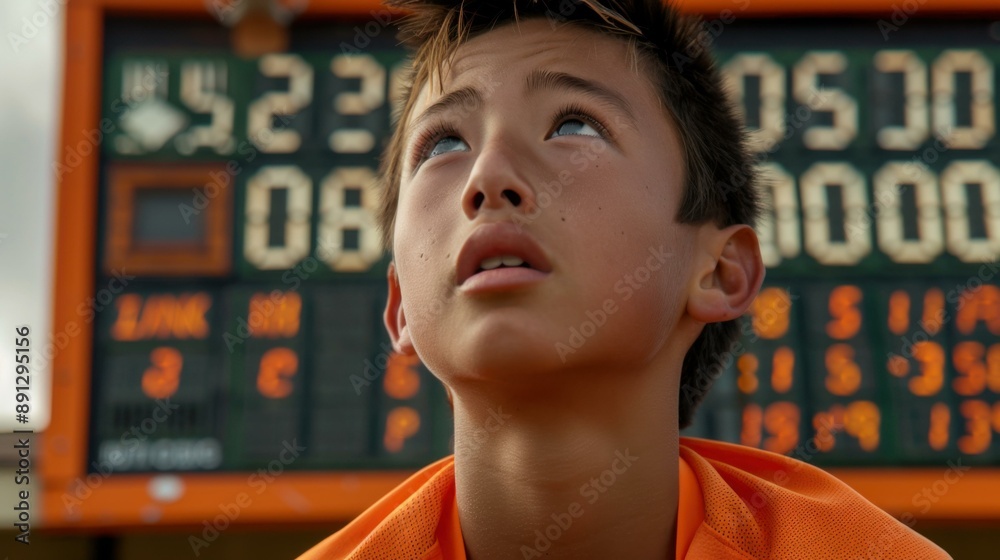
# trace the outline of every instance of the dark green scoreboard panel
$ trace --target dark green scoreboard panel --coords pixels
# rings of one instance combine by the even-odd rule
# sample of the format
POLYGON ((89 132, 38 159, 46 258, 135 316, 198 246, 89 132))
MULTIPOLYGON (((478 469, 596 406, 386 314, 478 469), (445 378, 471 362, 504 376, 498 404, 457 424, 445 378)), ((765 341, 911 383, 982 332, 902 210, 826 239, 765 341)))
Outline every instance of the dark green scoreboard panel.
MULTIPOLYGON (((232 55, 225 30, 206 23, 110 19, 106 25, 102 132, 100 221, 97 272, 97 318, 90 451, 93 461, 111 462, 119 472, 238 470, 250 468, 293 439, 308 448, 294 468, 321 469, 420 466, 451 451, 451 418, 441 385, 419 363, 392 354, 382 323, 387 259, 378 248, 372 179, 388 133, 404 55, 386 31, 359 47, 356 24, 294 24, 289 52, 248 60, 232 55)), ((986 22, 912 21, 886 41, 873 21, 745 20, 710 27, 718 59, 741 106, 768 181, 769 212, 758 229, 769 276, 745 323, 743 339, 726 354, 719 379, 687 434, 737 441, 829 465, 924 464, 961 454, 972 463, 1000 463, 1000 210, 1000 165, 995 96, 1000 42, 986 22)))

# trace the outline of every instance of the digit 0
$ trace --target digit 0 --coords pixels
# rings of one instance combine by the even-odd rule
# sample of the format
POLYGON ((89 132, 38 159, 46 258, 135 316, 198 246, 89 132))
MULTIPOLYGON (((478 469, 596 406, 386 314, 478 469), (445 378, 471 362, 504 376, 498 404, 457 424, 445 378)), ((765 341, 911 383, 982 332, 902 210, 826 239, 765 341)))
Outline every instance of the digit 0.
POLYGON ((793 178, 779 165, 772 163, 764 163, 759 170, 765 203, 765 210, 762 214, 756 229, 759 238, 762 261, 768 268, 777 266, 785 259, 793 258, 799 255, 801 248, 799 225, 798 202, 793 178))
POLYGON ((933 123, 935 134, 946 142, 950 149, 982 149, 995 134, 993 91, 993 65, 981 52, 974 50, 953 50, 945 50, 934 62, 932 67, 933 123), (971 124, 967 126, 957 126, 955 93, 956 73, 969 73, 971 78, 971 124))
POLYGON ((745 100, 747 78, 751 77, 759 79, 759 118, 760 126, 750 133, 750 147, 757 151, 770 151, 784 138, 786 130, 785 117, 785 70, 769 56, 765 54, 741 53, 727 62, 722 71, 723 77, 735 98, 736 105, 741 108, 745 123, 748 110, 745 100))
POLYGON ((247 261, 263 270, 276 270, 290 268, 309 254, 310 246, 310 218, 312 211, 312 181, 296 166, 269 166, 263 168, 248 181, 246 192, 244 237, 244 255, 247 261), (270 243, 271 209, 273 196, 279 190, 284 191, 287 198, 286 215, 282 221, 284 233, 282 245, 273 247, 270 243))
POLYGON ((806 251, 823 265, 854 265, 871 252, 871 221, 867 214, 868 200, 864 178, 852 165, 845 163, 816 163, 801 175, 800 185, 804 226, 804 238, 806 251), (831 230, 829 202, 831 185, 839 185, 842 195, 844 224, 831 224, 838 229, 842 227, 844 240, 835 240, 831 230))

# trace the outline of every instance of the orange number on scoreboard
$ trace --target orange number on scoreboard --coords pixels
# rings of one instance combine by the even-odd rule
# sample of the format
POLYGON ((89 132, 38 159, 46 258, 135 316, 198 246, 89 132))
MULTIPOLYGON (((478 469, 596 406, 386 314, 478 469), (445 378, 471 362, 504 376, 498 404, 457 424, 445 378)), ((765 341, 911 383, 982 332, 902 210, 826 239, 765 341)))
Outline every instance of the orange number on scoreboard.
POLYGON ((986 386, 987 376, 987 369, 983 360, 986 350, 982 343, 974 341, 964 341, 955 345, 953 352, 953 363, 959 376, 953 382, 953 387, 956 393, 965 396, 974 396, 980 394, 986 386))
POLYGON ((391 452, 397 452, 402 449, 406 439, 416 434, 420 426, 420 418, 419 414, 415 409, 405 406, 400 406, 391 410, 387 418, 384 439, 384 445, 386 449, 391 452))
POLYGON ((957 344, 954 349, 953 362, 959 377, 953 381, 953 387, 958 394, 965 396, 974 396, 979 394, 987 387, 994 392, 1000 393, 1000 343, 992 344, 987 351, 982 343, 974 341, 964 341, 957 344))
POLYGON ((861 371, 859 365, 854 361, 855 351, 849 344, 838 343, 827 348, 825 359, 825 363, 828 374, 825 380, 825 386, 830 393, 840 396, 850 395, 857 391, 861 382, 861 371))
MULTIPOLYGON (((933 335, 939 332, 944 322, 944 294, 940 289, 932 288, 925 293, 924 298, 923 311, 920 326, 926 333, 933 335)), ((909 294, 903 290, 896 290, 890 296, 889 303, 888 328, 893 334, 902 335, 909 329, 911 303, 909 294)))
POLYGON ((774 390, 779 393, 785 393, 790 390, 793 382, 793 374, 795 359, 794 352, 786 346, 782 346, 775 351, 772 362, 772 374, 771 383, 774 390))
POLYGON ((419 365, 419 359, 416 355, 410 356, 394 353, 389 358, 383 381, 383 387, 386 394, 395 399, 408 399, 416 394, 420 386, 420 377, 415 368, 419 365))
POLYGON ((933 405, 930 412, 930 427, 928 435, 928 441, 931 448, 938 451, 943 449, 948 445, 950 431, 949 427, 951 418, 950 409, 945 403, 938 402, 933 405))
POLYGON ((753 403, 748 404, 743 408, 741 434, 740 438, 741 444, 753 447, 762 447, 767 450, 778 453, 787 453, 794 449, 799 441, 799 433, 800 411, 796 404, 784 401, 769 404, 763 411, 760 405, 753 403), (765 428, 770 437, 763 439, 763 432, 765 428))
POLYGON ((756 335, 765 339, 774 339, 779 338, 787 333, 789 326, 791 301, 788 292, 781 288, 769 287, 760 292, 751 306, 752 322, 752 327, 756 335))
POLYGON ((989 285, 984 285, 978 288, 965 291, 961 296, 963 301, 959 305, 955 320, 958 331, 963 334, 971 334, 975 329, 976 323, 980 321, 984 322, 988 330, 995 335, 1000 335, 1000 287, 989 285))
POLYGON ((763 415, 760 405, 750 403, 744 407, 742 417, 741 444, 752 447, 759 447, 762 439, 762 427, 763 415))
POLYGON ((989 448, 992 436, 991 429, 991 414, 990 407, 982 400, 968 400, 961 403, 960 411, 966 420, 966 430, 967 434, 959 438, 958 445, 960 451, 966 454, 973 455, 982 453, 989 448))
POLYGON ((843 429, 845 412, 843 406, 839 405, 833 405, 828 412, 821 411, 815 414, 813 418, 813 426, 816 431, 814 442, 817 448, 821 451, 827 452, 833 449, 836 441, 835 434, 843 429))
POLYGON ((296 352, 288 348, 278 347, 269 350, 262 356, 256 383, 259 393, 267 398, 278 399, 285 398, 292 392, 293 386, 290 379, 296 374, 298 366, 298 358, 296 352))
POLYGON ((844 420, 845 431, 857 439, 861 448, 866 451, 873 451, 877 449, 879 444, 880 420, 880 413, 877 405, 869 401, 858 401, 850 403, 846 410, 844 420))
POLYGON ((943 325, 945 320, 944 304, 945 300, 944 292, 937 288, 932 288, 925 293, 923 314, 921 326, 928 334, 933 335, 938 333, 943 325))
POLYGON ((986 360, 987 364, 987 385, 993 392, 1000 393, 1000 343, 991 345, 988 351, 986 360))
POLYGON ((777 453, 784 454, 794 449, 799 440, 799 432, 800 412, 798 406, 789 402, 782 401, 770 404, 765 410, 763 421, 765 428, 772 436, 767 438, 764 443, 764 449, 777 453))
POLYGON ((920 365, 920 375, 909 380, 909 388, 914 395, 923 396, 930 396, 938 393, 943 386, 944 376, 945 352, 939 344, 929 341, 920 341, 913 344, 913 351, 914 357, 920 365))
POLYGON ((815 414, 813 418, 813 426, 816 431, 814 441, 818 449, 825 452, 831 451, 834 447, 836 442, 835 434, 842 431, 857 439, 861 448, 866 451, 873 451, 877 449, 880 441, 880 412, 877 405, 869 401, 856 401, 849 403, 846 407, 838 404, 830 407, 829 411, 822 411, 815 414))
POLYGON ((862 316, 858 306, 862 299, 862 292, 857 286, 849 285, 844 285, 835 287, 831 292, 829 298, 829 311, 832 318, 826 325, 826 332, 831 338, 843 340, 851 338, 858 333, 862 322, 862 316))
POLYGON ((141 384, 144 394, 153 399, 165 399, 175 394, 178 388, 180 375, 183 363, 183 356, 178 350, 168 347, 158 347, 151 352, 150 357, 151 367, 147 368, 143 374, 141 384))
POLYGON ((888 328, 894 334, 899 335, 903 335, 909 327, 910 305, 910 298, 908 293, 903 290, 896 290, 891 295, 889 301, 888 328))
POLYGON ((759 383, 756 374, 759 364, 758 358, 752 354, 748 353, 739 357, 737 361, 737 368, 739 372, 737 383, 739 390, 745 394, 749 394, 755 392, 759 383))

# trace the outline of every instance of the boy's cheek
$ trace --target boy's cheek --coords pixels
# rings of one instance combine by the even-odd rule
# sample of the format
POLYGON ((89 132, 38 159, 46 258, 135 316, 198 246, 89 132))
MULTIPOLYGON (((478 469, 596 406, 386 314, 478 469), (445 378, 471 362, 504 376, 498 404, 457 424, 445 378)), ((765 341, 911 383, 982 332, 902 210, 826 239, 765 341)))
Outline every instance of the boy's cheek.
POLYGON ((457 232, 449 230, 432 219, 397 218, 393 257, 396 263, 402 292, 408 301, 416 303, 416 299, 443 298, 449 290, 454 279, 456 259, 462 240, 455 241, 457 232))
POLYGON ((404 235, 410 238, 425 238, 440 235, 445 228, 452 227, 452 223, 459 219, 464 219, 460 200, 457 193, 452 196, 446 196, 442 193, 433 193, 426 187, 419 190, 400 197, 397 207, 395 232, 397 237, 404 235))

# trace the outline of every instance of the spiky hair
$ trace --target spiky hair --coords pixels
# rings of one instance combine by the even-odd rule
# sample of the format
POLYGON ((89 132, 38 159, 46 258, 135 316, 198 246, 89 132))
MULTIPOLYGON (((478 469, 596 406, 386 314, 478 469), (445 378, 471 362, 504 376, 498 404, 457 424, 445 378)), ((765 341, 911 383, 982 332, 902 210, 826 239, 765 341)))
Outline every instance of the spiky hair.
MULTIPOLYGON (((381 161, 378 177, 381 199, 377 218, 384 246, 391 250, 403 160, 406 127, 413 112, 417 96, 424 86, 435 87, 458 48, 471 38, 505 24, 529 18, 545 18, 611 35, 628 44, 628 66, 648 77, 664 110, 663 115, 679 133, 684 153, 686 185, 676 219, 680 224, 713 222, 721 228, 736 224, 754 225, 761 210, 752 156, 747 147, 743 126, 725 92, 720 75, 709 52, 701 20, 681 13, 661 0, 386 0, 385 5, 409 12, 399 23, 399 40, 412 51, 410 68, 402 94, 404 100, 393 120, 397 125, 381 161)), ((679 428, 690 425, 695 410, 722 369, 721 365, 739 333, 738 319, 706 325, 687 353, 683 362, 679 408, 679 428)))

